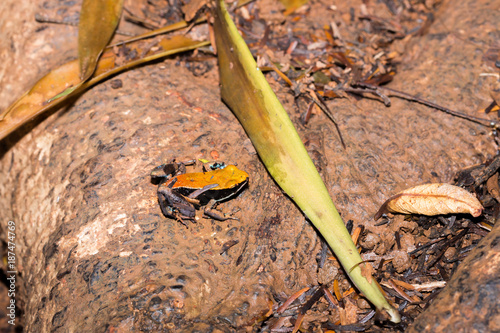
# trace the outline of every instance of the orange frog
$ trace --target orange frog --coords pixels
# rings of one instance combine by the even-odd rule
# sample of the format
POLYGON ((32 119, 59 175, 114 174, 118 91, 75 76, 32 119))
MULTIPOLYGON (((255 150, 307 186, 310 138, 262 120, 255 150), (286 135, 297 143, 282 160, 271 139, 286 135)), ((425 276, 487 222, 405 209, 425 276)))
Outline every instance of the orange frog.
POLYGON ((249 175, 244 171, 240 170, 234 165, 225 165, 221 163, 214 164, 215 170, 204 172, 186 173, 185 163, 180 163, 173 162, 156 167, 151 173, 152 182, 159 184, 157 192, 159 204, 163 214, 168 217, 173 217, 185 224, 184 220, 194 220, 196 215, 196 208, 204 206, 204 215, 220 221, 236 218, 229 217, 222 213, 214 209, 218 202, 227 200, 239 193, 244 186, 248 183, 249 175))

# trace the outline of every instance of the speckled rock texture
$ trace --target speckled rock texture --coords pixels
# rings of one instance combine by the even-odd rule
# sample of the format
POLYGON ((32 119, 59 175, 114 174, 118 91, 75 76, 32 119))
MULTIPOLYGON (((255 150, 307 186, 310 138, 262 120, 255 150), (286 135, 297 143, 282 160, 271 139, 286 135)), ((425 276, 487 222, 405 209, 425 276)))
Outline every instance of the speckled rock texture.
MULTIPOLYGON (((67 107, 1 141, 0 160, 0 223, 4 238, 7 221, 15 221, 17 229, 17 267, 19 271, 19 302, 23 308, 26 332, 107 331, 250 331, 253 323, 265 313, 273 294, 290 295, 304 286, 318 284, 317 255, 322 243, 311 225, 269 177, 239 123, 220 100, 215 60, 205 61, 209 72, 195 77, 181 60, 173 58, 126 72, 89 90, 67 107), (188 228, 162 215, 148 174, 153 167, 171 159, 209 158, 214 151, 226 162, 236 163, 250 174, 250 186, 237 198, 221 206, 240 220, 221 222, 202 220, 188 228), (237 244, 223 253, 224 244, 238 240, 237 244), (121 88, 113 89, 112 80, 121 80, 121 88)), ((345 221, 350 219, 379 235, 386 228, 373 226, 372 216, 388 196, 409 186, 437 179, 448 183, 458 169, 487 160, 497 149, 485 128, 415 104, 394 99, 390 109, 375 100, 337 99, 328 103, 334 111, 348 148, 342 149, 334 127, 323 114, 313 118, 306 128, 298 124, 299 112, 294 109, 293 98, 286 90, 274 86, 304 141, 345 221)), ((479 52, 498 39, 498 18, 494 13, 494 2, 445 3, 429 34, 414 41, 392 87, 423 96, 438 103, 472 114, 488 101, 491 78, 478 76, 485 71, 479 52)), ((76 28, 34 23, 33 19, 37 6, 28 1, 3 0, 0 4, 0 104, 3 109, 45 72, 75 56, 76 28)), ((498 279, 482 291, 483 298, 498 290, 498 279)), ((327 16, 316 20, 319 26, 330 23, 327 16)), ((497 264, 491 276, 499 277, 497 264)), ((417 321, 415 328, 428 327, 417 321)))

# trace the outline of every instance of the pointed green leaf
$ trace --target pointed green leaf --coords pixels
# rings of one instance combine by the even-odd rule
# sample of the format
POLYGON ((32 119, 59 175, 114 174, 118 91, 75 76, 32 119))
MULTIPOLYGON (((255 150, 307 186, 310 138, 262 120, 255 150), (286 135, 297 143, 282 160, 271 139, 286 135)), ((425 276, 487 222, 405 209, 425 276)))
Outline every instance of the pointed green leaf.
POLYGON ((225 7, 223 0, 217 0, 214 25, 215 35, 218 54, 222 98, 235 114, 243 126, 269 172, 282 189, 292 198, 323 236, 330 246, 356 286, 379 310, 387 312, 393 322, 400 322, 399 313, 389 305, 368 269, 363 269, 364 265, 360 256, 341 218, 334 205, 324 184, 286 112, 257 66, 246 44, 239 34, 225 7))
POLYGON ((86 81, 93 73, 96 67, 98 58, 111 39, 120 20, 123 4, 123 0, 84 0, 82 4, 79 23, 78 46, 78 51, 80 70, 80 77, 82 81, 86 81))

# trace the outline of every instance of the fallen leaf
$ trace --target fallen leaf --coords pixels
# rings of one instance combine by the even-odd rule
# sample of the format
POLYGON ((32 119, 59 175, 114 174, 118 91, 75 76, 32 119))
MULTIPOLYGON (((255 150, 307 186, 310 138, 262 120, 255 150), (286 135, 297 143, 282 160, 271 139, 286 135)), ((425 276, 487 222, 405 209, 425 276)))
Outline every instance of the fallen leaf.
POLYGON ((289 14, 296 10, 296 9, 300 7, 308 2, 308 0, 280 0, 281 3, 285 6, 287 14, 289 14))
POLYGON ((198 13, 209 1, 207 0, 191 0, 189 3, 185 4, 181 7, 182 12, 185 14, 185 18, 188 22, 195 18, 198 13))
POLYGON ((108 0, 100 1, 84 0, 82 4, 79 23, 78 48, 80 72, 80 77, 81 81, 85 81, 91 77, 96 68, 99 57, 111 39, 118 24, 120 19, 123 6, 123 0, 108 0))
POLYGON ((370 264, 364 263, 360 263, 361 273, 368 281, 370 283, 372 282, 374 271, 373 273, 373 268, 370 264))
POLYGON ((354 324, 358 322, 358 307, 353 301, 348 298, 347 297, 344 301, 345 317, 344 316, 345 322, 343 325, 350 325, 354 324))
POLYGON ((86 83, 80 80, 79 73, 78 60, 71 61, 53 70, 41 79, 27 92, 0 114, 0 140, 24 124, 41 114, 60 105, 70 97, 79 93, 91 86, 115 74, 136 66, 147 63, 166 56, 198 48, 209 44, 204 41, 196 41, 182 35, 177 35, 170 38, 158 37, 155 41, 155 48, 151 48, 151 40, 137 41, 113 48, 108 48, 100 58, 93 76, 86 83), (120 57, 125 58, 125 62, 119 64, 120 57))
POLYGON ((481 215, 483 208, 480 202, 474 195, 460 187, 448 184, 437 183, 429 184, 416 186, 405 190, 388 199, 381 207, 374 217, 376 221, 383 214, 389 212, 407 214, 418 214, 431 216, 435 215, 448 214, 468 213, 475 217, 481 215))
POLYGON ((498 183, 499 177, 499 175, 500 174, 496 173, 488 179, 486 183, 486 185, 488 192, 498 201, 496 202, 500 202, 500 188, 498 183))

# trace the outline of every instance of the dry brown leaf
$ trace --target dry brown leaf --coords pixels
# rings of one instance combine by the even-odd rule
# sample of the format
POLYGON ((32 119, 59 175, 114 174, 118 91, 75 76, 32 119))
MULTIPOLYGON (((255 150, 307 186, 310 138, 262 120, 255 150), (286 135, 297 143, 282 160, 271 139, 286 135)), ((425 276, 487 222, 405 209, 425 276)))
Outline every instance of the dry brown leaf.
POLYGON ((344 299, 345 319, 345 325, 347 325, 354 324, 358 322, 358 308, 356 304, 351 300, 349 298, 345 298, 347 299, 344 299))
POLYGON ((371 283, 373 278, 373 267, 369 264, 365 263, 361 263, 360 266, 361 270, 361 274, 367 279, 369 283, 371 283))
POLYGON ((389 212, 407 214, 419 214, 431 216, 434 215, 449 214, 468 213, 475 217, 481 215, 483 208, 478 199, 472 194, 462 188, 453 185, 440 183, 427 184, 416 186, 405 190, 388 199, 374 216, 375 220, 381 217, 382 214, 389 212))
POLYGON ((307 3, 309 1, 307 0, 280 0, 280 2, 284 5, 287 10, 288 14, 292 12, 301 6, 307 3))
POLYGON ((499 175, 500 174, 496 173, 488 179, 486 183, 487 189, 489 193, 494 197, 497 202, 500 202, 500 188, 498 183, 499 177, 499 175))
POLYGON ((123 0, 103 0, 99 1, 87 0, 83 0, 79 23, 78 48, 80 71, 80 77, 81 81, 85 81, 91 77, 96 68, 99 57, 111 39, 120 20, 123 6, 123 0))
POLYGON ((194 49, 208 44, 208 42, 194 40, 182 35, 177 35, 170 38, 158 37, 155 42, 155 48, 151 47, 151 40, 137 41, 112 48, 108 48, 99 59, 96 71, 91 79, 85 82, 81 81, 79 77, 78 61, 76 60, 67 63, 53 70, 41 79, 27 92, 0 114, 0 141, 19 127, 43 113, 59 105, 70 97, 110 76, 136 66, 170 55, 194 49), (119 63, 122 58, 126 58, 126 62, 119 63))
POLYGON ((195 18, 199 10, 205 6, 210 1, 206 0, 191 0, 190 2, 186 4, 181 7, 182 12, 185 14, 185 18, 188 22, 195 18))

